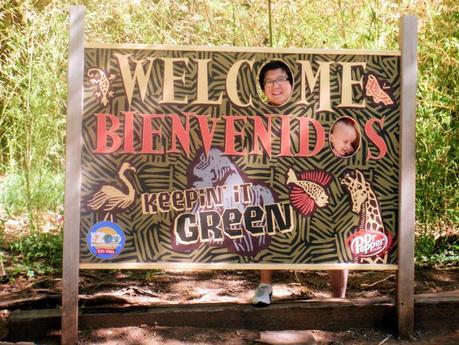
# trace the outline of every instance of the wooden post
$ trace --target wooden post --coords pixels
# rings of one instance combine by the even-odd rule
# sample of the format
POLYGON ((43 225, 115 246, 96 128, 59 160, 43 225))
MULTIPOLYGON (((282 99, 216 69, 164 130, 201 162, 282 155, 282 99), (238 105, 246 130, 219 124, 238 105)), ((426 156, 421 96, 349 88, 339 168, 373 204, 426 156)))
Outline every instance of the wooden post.
POLYGON ((417 44, 417 18, 413 16, 407 16, 401 18, 400 28, 401 72, 401 117, 400 130, 401 134, 400 147, 400 179, 399 202, 398 250, 397 298, 396 302, 398 322, 398 332, 401 337, 408 337, 414 333, 414 252, 415 230, 415 160, 416 138, 415 134, 416 104, 417 44))
POLYGON ((62 301, 62 333, 61 344, 66 345, 73 345, 78 343, 78 291, 79 269, 79 256, 80 198, 81 164, 81 136, 83 105, 84 51, 84 6, 72 6, 70 12, 70 33, 68 79, 68 103, 66 153, 66 171, 64 220, 63 280, 62 301))

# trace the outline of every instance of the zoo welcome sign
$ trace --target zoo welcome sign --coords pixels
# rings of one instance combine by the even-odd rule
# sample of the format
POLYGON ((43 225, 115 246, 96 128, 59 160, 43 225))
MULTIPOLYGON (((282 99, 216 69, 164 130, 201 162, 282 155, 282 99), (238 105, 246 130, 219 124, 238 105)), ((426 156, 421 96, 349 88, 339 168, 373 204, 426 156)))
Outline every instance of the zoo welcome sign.
POLYGON ((179 265, 192 267, 297 268, 351 267, 394 268, 397 261, 396 242, 399 212, 400 60, 400 51, 342 51, 299 49, 233 48, 86 44, 84 51, 84 92, 82 126, 80 218, 80 268, 128 268, 168 267, 179 265))
POLYGON ((406 336, 414 331, 413 309, 415 202, 415 120, 417 21, 415 17, 403 17, 400 23, 400 51, 386 51, 187 47, 171 46, 84 44, 84 7, 76 6, 71 8, 66 163, 62 310, 62 344, 76 344, 78 337, 78 278, 80 269, 219 268, 256 269, 397 269, 397 301, 398 334, 406 336))

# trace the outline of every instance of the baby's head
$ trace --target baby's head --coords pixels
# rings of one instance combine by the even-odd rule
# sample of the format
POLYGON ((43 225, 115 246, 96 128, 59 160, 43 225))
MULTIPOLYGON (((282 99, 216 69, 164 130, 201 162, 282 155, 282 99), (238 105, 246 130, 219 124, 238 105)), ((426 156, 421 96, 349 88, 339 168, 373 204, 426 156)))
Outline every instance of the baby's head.
POLYGON ((351 155, 356 151, 359 145, 359 136, 358 132, 355 127, 355 122, 350 118, 344 118, 340 119, 336 121, 331 130, 330 138, 330 142, 333 150, 336 155, 343 157, 351 155))

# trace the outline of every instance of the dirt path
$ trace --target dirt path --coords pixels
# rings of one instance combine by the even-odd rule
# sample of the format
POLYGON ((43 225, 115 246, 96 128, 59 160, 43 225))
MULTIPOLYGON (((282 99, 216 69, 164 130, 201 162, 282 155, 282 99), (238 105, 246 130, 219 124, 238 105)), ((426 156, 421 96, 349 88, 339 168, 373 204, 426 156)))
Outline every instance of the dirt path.
MULTIPOLYGON (((258 271, 188 271, 174 270, 164 271, 154 270, 152 271, 81 271, 79 293, 84 306, 151 306, 167 304, 225 303, 248 303, 258 283, 258 271)), ((14 280, 0 285, 0 309, 14 310, 18 308, 27 309, 52 308, 59 305, 62 282, 60 276, 48 276, 29 279, 18 277, 14 280)), ((274 274, 274 301, 305 299, 318 299, 330 297, 327 273, 318 271, 299 271, 295 272, 279 271, 274 274)), ((349 277, 347 298, 365 298, 395 295, 396 279, 396 271, 351 271, 349 277)), ((459 270, 424 269, 416 271, 415 294, 432 293, 459 290, 459 270)))
MULTIPOLYGON (((372 329, 355 329, 339 332, 329 332, 317 330, 301 331, 261 332, 254 330, 246 330, 208 329, 185 327, 176 328, 162 327, 151 327, 143 325, 138 327, 111 328, 80 332, 79 337, 79 345, 118 345, 122 344, 131 345, 214 345, 218 344, 229 345, 276 344, 316 345, 409 345, 413 344, 426 345, 459 345, 459 330, 451 331, 435 331, 417 332, 413 338, 408 340, 399 339, 391 333, 372 329), (272 342, 264 342, 260 340, 267 340, 272 342), (274 339, 279 340, 274 343, 274 339)), ((57 335, 54 337, 40 340, 35 344, 48 345, 59 344, 59 339, 57 335)))
MULTIPOLYGON (((79 293, 83 306, 111 307, 150 306, 172 304, 223 303, 247 303, 258 283, 258 273, 254 271, 187 271, 175 270, 163 271, 81 271, 79 293)), ((260 338, 260 332, 253 330, 238 330, 154 327, 141 325, 137 327, 111 328, 80 332, 80 344, 209 344, 255 344, 260 338)), ((7 284, 0 285, 0 309, 35 309, 59 307, 62 280, 57 276, 46 276, 30 280, 19 277, 7 284)), ((459 344, 459 331, 418 332, 414 340, 397 340, 394 335, 378 330, 349 330, 345 332, 326 332, 315 330, 309 332, 315 344, 351 344, 355 345, 372 344, 409 344, 413 343, 427 345, 459 344)), ((327 273, 311 271, 297 272, 280 271, 274 274, 274 301, 329 298, 327 273)), ((396 280, 396 271, 354 271, 350 273, 347 296, 353 298, 393 296, 395 292, 396 280)), ((443 292, 459 290, 459 270, 424 269, 416 271, 415 294, 443 292)), ((39 340, 39 344, 59 344, 58 336, 39 340)))

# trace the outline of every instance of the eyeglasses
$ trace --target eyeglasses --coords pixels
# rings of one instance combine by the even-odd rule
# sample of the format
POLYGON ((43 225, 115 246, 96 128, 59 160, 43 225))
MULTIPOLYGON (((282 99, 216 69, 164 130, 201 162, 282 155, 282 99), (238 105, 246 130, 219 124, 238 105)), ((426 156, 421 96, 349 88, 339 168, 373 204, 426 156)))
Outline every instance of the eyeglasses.
POLYGON ((265 86, 272 87, 274 87, 274 83, 275 84, 279 86, 280 86, 286 83, 289 79, 286 77, 282 77, 272 80, 266 80, 265 82, 265 86))

